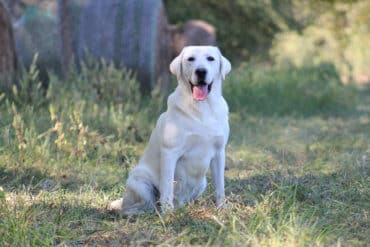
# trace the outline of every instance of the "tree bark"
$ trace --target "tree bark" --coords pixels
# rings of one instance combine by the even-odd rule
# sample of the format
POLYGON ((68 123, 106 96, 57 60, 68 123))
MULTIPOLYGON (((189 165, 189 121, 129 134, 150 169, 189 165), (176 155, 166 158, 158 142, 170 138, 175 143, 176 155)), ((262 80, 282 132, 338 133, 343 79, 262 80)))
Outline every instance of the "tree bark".
POLYGON ((10 90, 13 84, 15 84, 18 71, 18 63, 12 26, 10 15, 5 7, 5 4, 0 0, 0 87, 6 90, 10 90))

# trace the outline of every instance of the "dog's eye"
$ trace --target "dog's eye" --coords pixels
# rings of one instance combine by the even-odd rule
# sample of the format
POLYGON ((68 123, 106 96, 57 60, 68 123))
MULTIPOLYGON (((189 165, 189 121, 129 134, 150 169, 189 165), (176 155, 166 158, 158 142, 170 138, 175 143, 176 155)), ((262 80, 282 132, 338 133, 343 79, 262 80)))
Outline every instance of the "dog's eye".
POLYGON ((194 61, 196 59, 193 57, 189 57, 187 60, 190 62, 194 61))
POLYGON ((215 60, 214 57, 210 56, 208 56, 207 59, 209 61, 214 61, 215 60))

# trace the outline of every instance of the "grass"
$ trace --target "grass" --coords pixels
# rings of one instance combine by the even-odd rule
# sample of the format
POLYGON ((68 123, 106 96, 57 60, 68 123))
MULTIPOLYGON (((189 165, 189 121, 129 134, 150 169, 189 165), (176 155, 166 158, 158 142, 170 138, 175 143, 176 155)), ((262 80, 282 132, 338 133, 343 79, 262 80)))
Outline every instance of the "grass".
MULTIPOLYGON (((199 202, 182 207, 164 217, 154 212, 130 219, 117 218, 107 213, 106 204, 122 195, 128 172, 137 162, 143 151, 157 115, 164 109, 163 98, 154 95, 149 99, 139 96, 137 84, 126 71, 119 71, 106 64, 102 69, 95 64, 82 69, 81 74, 73 73, 63 81, 53 77, 46 93, 38 87, 37 70, 24 74, 20 88, 11 95, 0 97, 0 242, 1 246, 100 245, 203 245, 222 246, 226 245, 247 246, 365 246, 370 242, 369 219, 370 197, 370 91, 365 89, 356 90, 333 83, 326 87, 327 92, 340 92, 340 94, 323 94, 317 89, 304 99, 311 104, 296 111, 284 105, 278 106, 281 94, 275 94, 273 81, 282 81, 280 93, 289 91, 286 101, 297 99, 288 97, 302 91, 291 86, 296 78, 301 78, 310 89, 311 76, 300 72, 292 78, 281 72, 268 72, 265 77, 251 76, 261 80, 263 89, 254 88, 239 70, 224 86, 226 96, 231 105, 231 135, 227 151, 226 192, 228 201, 226 209, 216 210, 213 203, 211 185, 199 202), (322 105, 314 107, 313 97, 327 99, 322 105), (244 96, 239 93, 239 86, 250 92, 244 96), (252 105, 252 99, 260 99, 259 108, 252 105), (268 105, 274 106, 266 111, 260 109, 268 105), (272 102, 263 101, 268 95, 272 102), (345 101, 345 111, 340 101, 345 101), (269 114, 275 109, 276 114, 269 114)), ((322 73, 312 69, 309 73, 322 73)))

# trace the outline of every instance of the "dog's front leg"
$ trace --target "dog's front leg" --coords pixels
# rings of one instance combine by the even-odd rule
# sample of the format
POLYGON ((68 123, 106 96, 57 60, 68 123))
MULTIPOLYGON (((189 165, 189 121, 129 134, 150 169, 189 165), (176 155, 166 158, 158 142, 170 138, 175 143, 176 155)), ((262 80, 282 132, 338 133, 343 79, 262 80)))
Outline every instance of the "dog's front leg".
POLYGON ((177 158, 171 150, 166 149, 161 151, 161 158, 160 185, 160 201, 163 214, 164 213, 169 210, 172 210, 174 207, 173 203, 174 185, 174 176, 176 165, 177 158))
POLYGON ((224 202, 225 195, 224 186, 224 179, 225 159, 225 151, 226 150, 222 149, 217 152, 215 157, 212 159, 211 164, 211 170, 213 182, 215 189, 215 198, 216 206, 219 207, 223 206, 224 202))

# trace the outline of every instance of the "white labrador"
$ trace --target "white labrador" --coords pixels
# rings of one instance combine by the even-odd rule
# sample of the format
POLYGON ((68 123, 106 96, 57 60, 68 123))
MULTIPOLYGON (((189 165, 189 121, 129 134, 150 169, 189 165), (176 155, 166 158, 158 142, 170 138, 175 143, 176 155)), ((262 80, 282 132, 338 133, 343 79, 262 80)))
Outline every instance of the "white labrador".
POLYGON ((133 215, 148 209, 154 209, 159 202, 163 212, 193 200, 200 196, 206 188, 206 174, 210 166, 215 192, 215 200, 218 208, 223 204, 225 195, 224 186, 225 148, 229 135, 228 112, 228 106, 222 95, 222 81, 231 69, 231 64, 226 58, 222 56, 218 48, 211 46, 188 46, 183 49, 179 56, 174 59, 170 65, 170 71, 177 76, 178 85, 174 92, 169 96, 167 111, 160 116, 152 133, 147 147, 137 166, 131 171, 127 181, 125 197, 110 203, 109 209, 125 215, 133 215))

